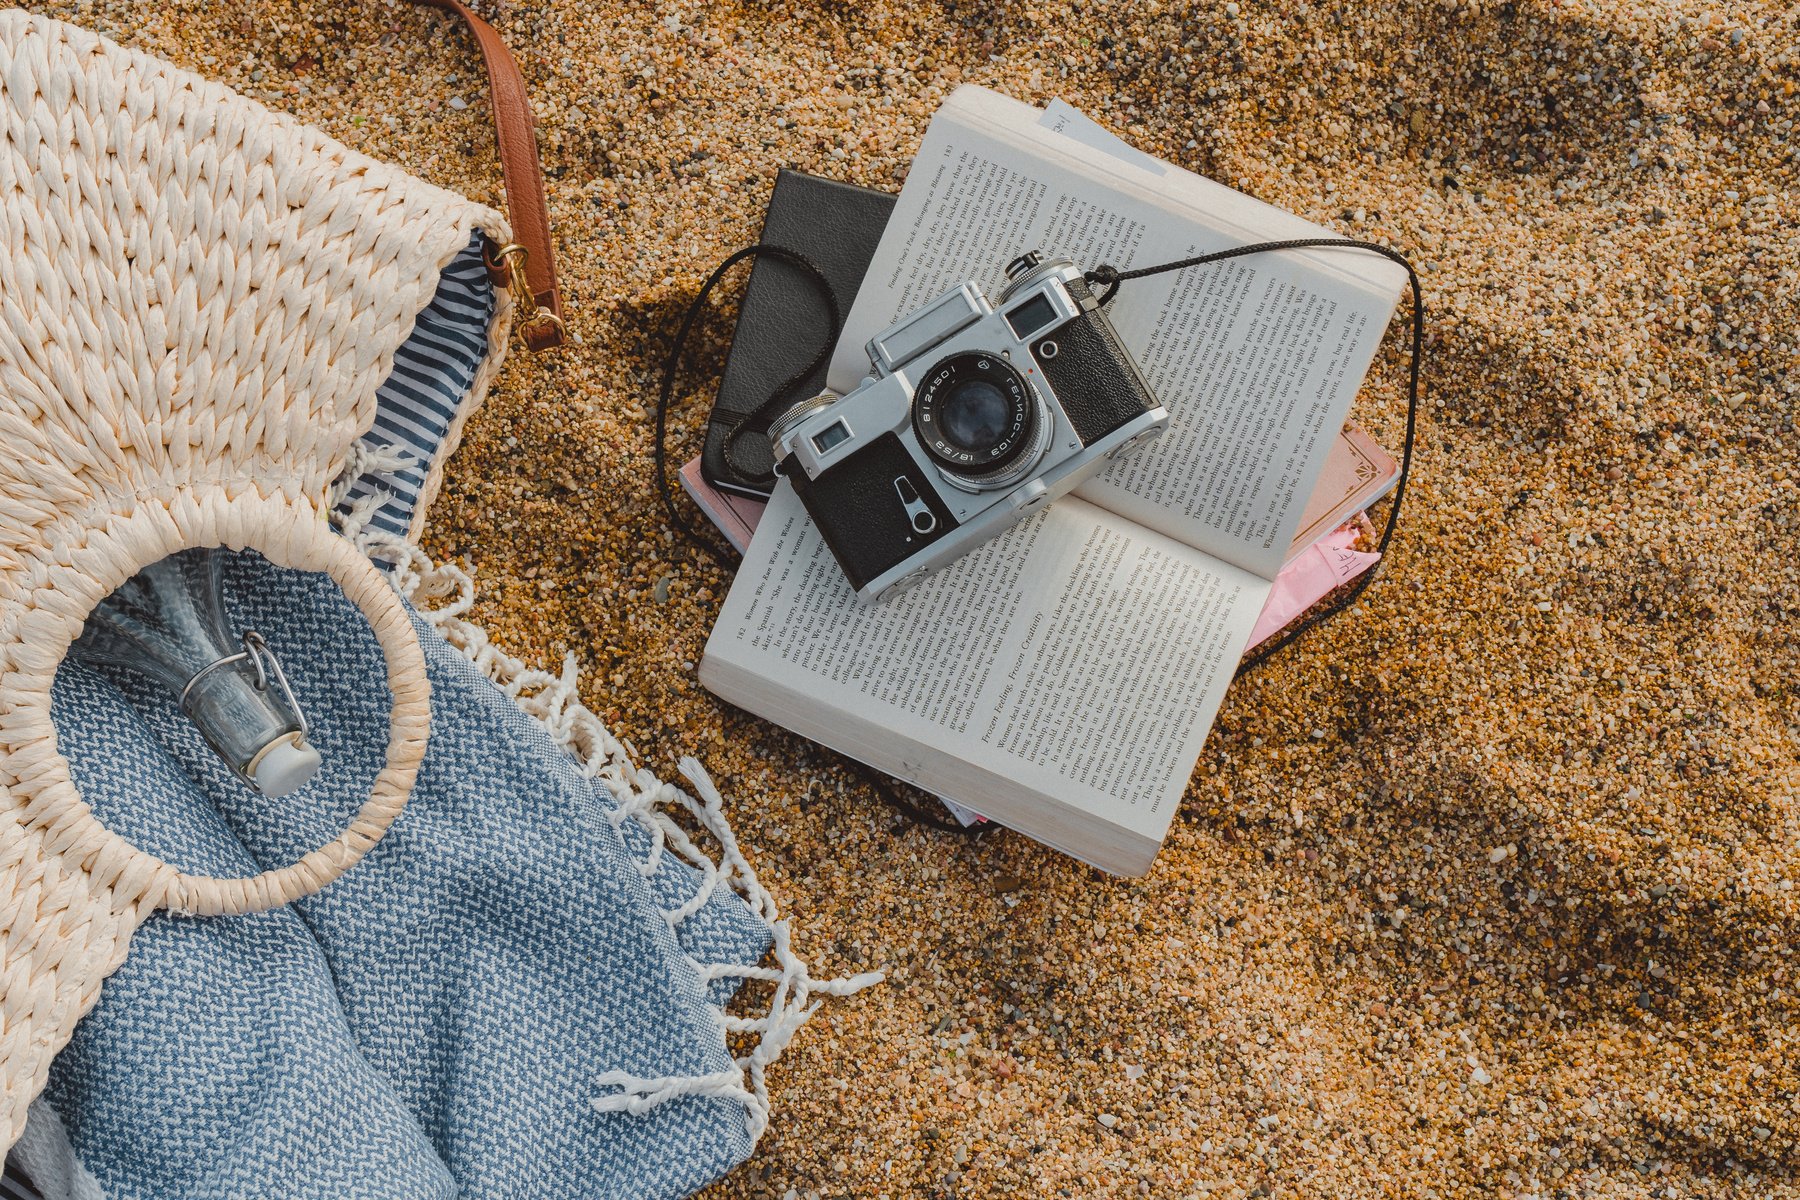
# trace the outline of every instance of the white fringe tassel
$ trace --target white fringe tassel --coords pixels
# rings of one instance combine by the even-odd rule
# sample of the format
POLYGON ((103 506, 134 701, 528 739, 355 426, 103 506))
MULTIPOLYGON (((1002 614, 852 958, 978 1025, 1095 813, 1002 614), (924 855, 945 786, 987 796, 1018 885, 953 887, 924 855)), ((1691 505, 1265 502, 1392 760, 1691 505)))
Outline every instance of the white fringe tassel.
MULTIPOLYGON (((590 1100, 595 1110, 641 1115, 670 1100, 691 1096, 730 1098, 743 1104, 753 1146, 769 1124, 770 1106, 765 1073, 826 996, 845 996, 883 980, 879 970, 826 981, 812 978, 806 961, 792 949, 790 927, 743 854, 725 815, 723 798, 702 765, 690 756, 678 763, 694 794, 679 789, 634 764, 627 749, 580 700, 576 657, 566 654, 559 675, 536 669, 496 648, 481 627, 465 619, 477 594, 471 575, 456 565, 435 563, 417 545, 367 529, 366 520, 387 498, 378 492, 360 499, 336 517, 343 531, 373 559, 390 564, 394 586, 437 631, 571 752, 588 778, 602 781, 615 803, 608 817, 616 827, 633 820, 650 836, 650 849, 638 868, 647 878, 656 872, 664 855, 671 853, 700 872, 701 884, 684 904, 663 914, 673 929, 702 909, 719 887, 733 888, 772 931, 774 966, 692 962, 702 986, 722 978, 766 981, 776 985, 766 1014, 752 1018, 718 1014, 723 1031, 756 1035, 755 1045, 730 1068, 709 1075, 647 1078, 616 1070, 603 1072, 594 1082, 609 1091, 590 1100), (718 842, 717 860, 696 844, 669 813, 684 810, 718 842)), ((351 483, 365 472, 399 469, 408 461, 391 450, 372 450, 359 444, 328 500, 334 508, 341 504, 351 483)))

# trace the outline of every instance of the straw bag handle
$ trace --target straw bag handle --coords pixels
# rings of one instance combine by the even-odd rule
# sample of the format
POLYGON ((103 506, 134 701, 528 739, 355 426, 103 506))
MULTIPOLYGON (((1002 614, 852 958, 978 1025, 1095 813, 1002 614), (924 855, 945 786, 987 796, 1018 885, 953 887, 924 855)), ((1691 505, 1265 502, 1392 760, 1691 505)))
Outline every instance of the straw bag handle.
POLYGON ((0 796, 14 811, 0 818, 0 1022, 0 1155, 10 1149, 25 1126, 29 1104, 44 1088, 50 1063, 126 956, 134 930, 156 909, 213 916, 267 910, 319 890, 353 865, 380 839, 405 804, 424 752, 430 718, 430 696, 422 653, 410 616, 383 573, 310 504, 274 496, 181 489, 118 512, 64 547, 14 612, 9 669, 0 675, 0 759, 6 778, 0 796), (77 793, 51 721, 51 692, 57 669, 93 607, 140 568, 183 548, 210 545, 256 548, 277 565, 327 572, 367 616, 383 653, 392 700, 387 758, 369 794, 340 835, 289 865, 240 879, 187 874, 139 849, 100 822, 77 793))
POLYGON ((42 831, 42 846, 54 847, 64 862, 81 864, 88 883, 135 908, 213 915, 263 911, 316 892, 353 865, 381 838, 405 805, 426 746, 430 721, 430 691, 421 648, 410 616, 382 570, 310 508, 275 497, 215 493, 162 505, 146 505, 91 532, 70 562, 32 596, 33 605, 19 618, 13 668, 0 685, 0 744, 19 823, 42 831), (145 852, 105 826, 79 796, 58 746, 51 714, 51 690, 59 666, 95 605, 141 568, 185 547, 220 546, 255 549, 279 566, 328 573, 367 617, 384 657, 392 703, 386 760, 369 793, 340 835, 291 864, 246 877, 222 878, 186 873, 145 852))
POLYGON ((480 49, 488 79, 508 216, 514 241, 496 250, 487 263, 497 285, 511 288, 524 315, 514 322, 527 349, 538 351, 561 346, 565 337, 560 290, 555 267, 542 170, 535 135, 535 123, 526 86, 516 61, 497 32, 460 0, 414 0, 418 3, 456 14, 466 24, 480 49))

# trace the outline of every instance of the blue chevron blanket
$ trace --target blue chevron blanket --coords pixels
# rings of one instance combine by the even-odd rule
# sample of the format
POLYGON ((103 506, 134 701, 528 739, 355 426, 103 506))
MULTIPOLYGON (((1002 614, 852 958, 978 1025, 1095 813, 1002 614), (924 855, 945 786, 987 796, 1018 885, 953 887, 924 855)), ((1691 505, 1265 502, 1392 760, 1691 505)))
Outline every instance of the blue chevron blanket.
MULTIPOLYGON (((865 980, 817 984, 787 946, 784 926, 721 823, 717 795, 695 763, 684 764, 704 805, 638 771, 574 695, 572 666, 560 678, 524 670, 457 617, 467 598, 416 618, 433 691, 431 740, 408 808, 364 861, 324 891, 284 910, 230 918, 152 917, 55 1066, 16 1155, 50 1194, 152 1200, 671 1197, 692 1193, 748 1156, 767 1119, 761 1071, 806 1015, 811 994, 852 990, 865 980), (681 802, 722 839, 720 870, 657 805, 681 802), (730 1017, 721 1008, 747 976, 777 983, 767 1016, 730 1017), (734 1032, 755 1044, 735 1060, 726 1040, 734 1032), (776 964, 757 966, 774 941, 776 964)), ((76 784, 102 821, 148 851, 190 871, 242 875, 291 860, 341 830, 382 763, 389 701, 380 652, 362 616, 326 577, 286 571, 244 554, 227 569, 232 620, 262 633, 286 666, 326 765, 302 791, 274 802, 249 793, 211 753, 165 695, 126 673, 107 677, 71 659, 57 677, 54 712, 76 784)), ((383 473, 347 480, 346 513, 370 534, 408 530, 426 473, 466 399, 493 301, 472 245, 400 354, 362 464, 383 473)), ((437 599, 467 579, 450 568, 422 580, 418 552, 390 544, 402 590, 437 599)))

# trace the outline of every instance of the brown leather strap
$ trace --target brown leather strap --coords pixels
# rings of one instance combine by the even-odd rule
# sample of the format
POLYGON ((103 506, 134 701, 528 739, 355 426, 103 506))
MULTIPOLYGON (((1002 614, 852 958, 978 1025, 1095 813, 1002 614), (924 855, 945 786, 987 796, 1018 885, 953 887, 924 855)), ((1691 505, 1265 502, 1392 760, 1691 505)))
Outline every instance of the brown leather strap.
POLYGON ((528 295, 514 294, 520 309, 514 324, 526 346, 535 351, 553 348, 564 343, 561 296, 556 273, 542 173, 535 136, 535 125, 524 81, 516 62, 497 32, 460 0, 414 0, 419 3, 454 13, 466 23, 481 51, 489 81, 509 221, 515 242, 494 250, 487 263, 500 286, 513 286, 528 295))

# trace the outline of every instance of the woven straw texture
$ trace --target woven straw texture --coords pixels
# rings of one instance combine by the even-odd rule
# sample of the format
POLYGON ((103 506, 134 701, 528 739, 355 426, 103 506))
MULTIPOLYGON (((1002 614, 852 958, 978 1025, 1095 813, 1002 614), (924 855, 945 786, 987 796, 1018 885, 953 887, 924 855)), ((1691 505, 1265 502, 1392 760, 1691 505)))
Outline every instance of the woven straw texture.
MULTIPOLYGON (((313 892, 359 860, 400 811, 425 747, 430 691, 416 635, 392 588, 366 559, 329 530, 325 490, 374 416, 376 391, 446 266, 478 230, 506 239, 499 214, 378 163, 210 82, 56 21, 0 12, 0 810, 0 1118, 0 1150, 14 1142, 53 1056, 122 958, 134 928, 156 907, 208 914, 263 909, 313 892), (186 875, 103 828, 75 792, 50 720, 50 689, 57 667, 93 605, 138 569, 177 549, 198 544, 256 548, 278 565, 328 572, 369 619, 386 663, 393 700, 386 764, 347 829, 288 866, 242 880, 186 875)), ((490 354, 470 390, 478 401, 501 356, 490 354)), ((489 343, 502 346, 511 308, 501 301, 489 343)))

